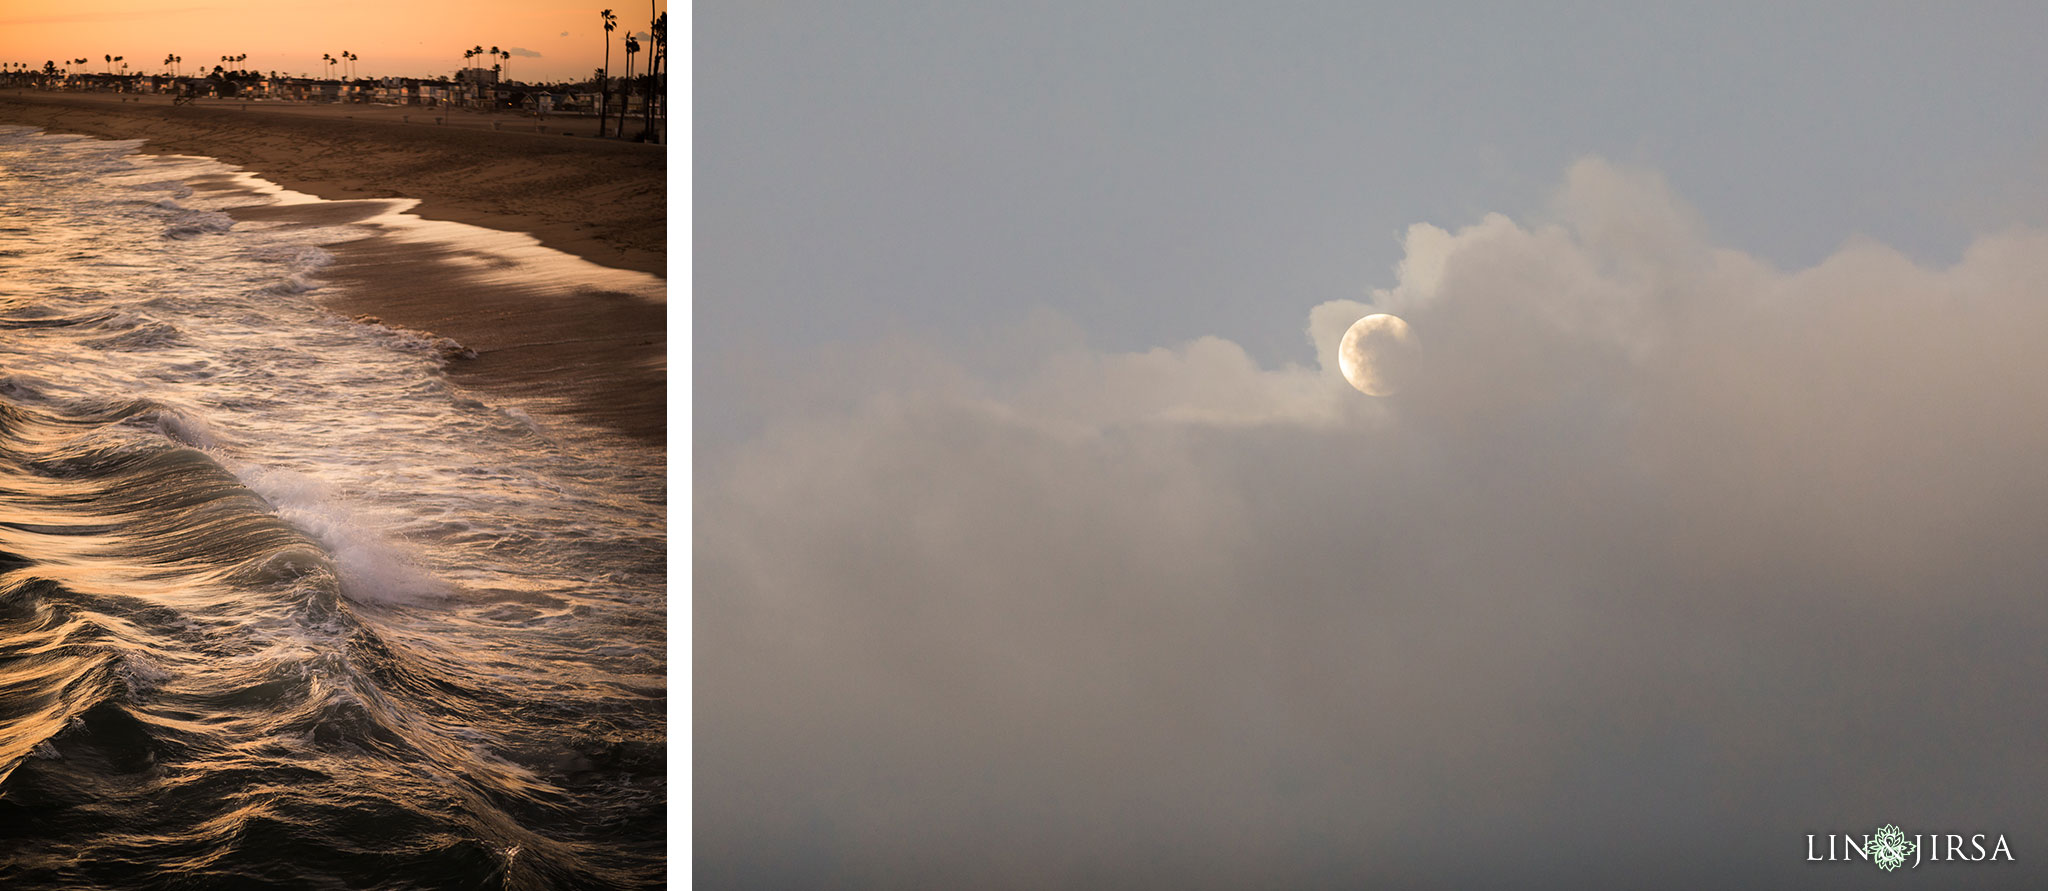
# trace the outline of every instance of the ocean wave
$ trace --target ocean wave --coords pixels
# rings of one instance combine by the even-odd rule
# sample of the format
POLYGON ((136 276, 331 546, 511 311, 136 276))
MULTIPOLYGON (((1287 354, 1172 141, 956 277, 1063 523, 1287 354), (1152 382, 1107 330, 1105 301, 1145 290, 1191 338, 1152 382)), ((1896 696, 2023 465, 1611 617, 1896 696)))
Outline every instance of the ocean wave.
POLYGON ((0 129, 0 193, 8 199, 0 335, 0 845, 0 884, 10 889, 186 887, 636 887, 661 882, 664 773, 660 474, 609 453, 575 454, 456 388, 431 360, 460 347, 421 335, 359 327, 308 300, 331 256, 316 245, 336 232, 237 224, 223 212, 247 194, 167 185, 229 169, 209 158, 138 156, 133 145, 0 129))
MULTIPOLYGON (((232 860, 248 838, 251 772, 279 781, 309 770, 338 783, 338 775, 365 774, 345 784, 357 798, 261 799, 274 829, 316 854, 336 855, 364 841, 348 833, 401 825, 426 836, 448 837, 421 855, 445 868, 451 815, 460 824, 517 825, 501 808, 548 808, 559 791, 532 771, 450 733, 434 711, 491 697, 384 640, 350 612, 351 593, 415 597, 436 586, 405 558, 321 503, 324 492, 284 473, 261 477, 270 497, 257 493, 210 456, 152 429, 171 416, 148 401, 35 409, 0 399, 0 795, 37 820, 67 826, 82 818, 78 805, 105 803, 106 782, 147 790, 188 783, 228 783, 235 789, 220 800, 179 796, 186 810, 175 817, 116 792, 128 804, 118 829, 144 847, 175 834, 204 844, 179 848, 196 870, 232 860), (222 821, 241 827, 218 836, 181 831, 222 821)), ((519 838, 538 852, 549 849, 546 839, 519 838)), ((400 857, 405 846, 369 848, 400 857)))
POLYGON ((172 216, 164 231, 164 237, 174 239, 186 239, 225 232, 232 228, 236 222, 231 216, 217 211, 201 210, 181 210, 172 216))
MULTIPOLYGON (((190 186, 180 180, 153 180, 145 182, 128 184, 127 188, 137 191, 164 192, 171 193, 173 198, 181 198, 190 196, 193 192, 190 186)), ((174 203, 171 207, 177 207, 174 203)))
POLYGON ((129 312, 115 312, 97 320, 91 324, 107 333, 82 339, 80 345, 94 349, 113 350, 159 349, 183 345, 185 341, 177 327, 169 322, 129 312))

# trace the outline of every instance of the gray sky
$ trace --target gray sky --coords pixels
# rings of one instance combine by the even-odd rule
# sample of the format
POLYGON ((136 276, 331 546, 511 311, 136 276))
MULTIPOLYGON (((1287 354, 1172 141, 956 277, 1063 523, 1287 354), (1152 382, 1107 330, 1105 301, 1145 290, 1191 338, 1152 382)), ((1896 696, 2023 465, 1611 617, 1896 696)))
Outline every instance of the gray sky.
MULTIPOLYGON (((1931 262, 1950 262, 1970 235, 2014 221, 2041 222, 2048 119, 2030 112, 2044 85, 2036 44, 2048 16, 2037 4, 1677 4, 1324 4, 839 4, 773 3, 700 4, 695 65, 698 359, 708 376, 761 359, 796 360, 820 342, 860 341, 909 328, 942 339, 1014 323, 1043 308, 1073 320, 1099 349, 1137 350, 1214 334, 1242 343, 1262 364, 1305 359, 1297 308, 1389 285, 1400 233, 1414 221, 1458 226, 1492 210, 1519 217, 1539 207, 1569 163, 1589 154, 1660 170, 1701 213, 1719 241, 1781 265, 1808 265, 1859 233, 1931 262)), ((737 410, 723 390, 707 384, 697 407, 710 424, 737 410)))
POLYGON ((2036 555, 2048 517, 2048 234, 2037 228, 2048 193, 2038 40, 2048 15, 2028 6, 1481 6, 806 5, 700 4, 696 20, 696 852, 699 877, 746 885, 1074 885, 1580 884, 1587 880, 1860 886, 1875 867, 1803 863, 1808 832, 2005 833, 2018 864, 1928 864, 1895 881, 1929 887, 2041 877, 2048 838, 2040 762, 2048 568, 2036 555), (1407 317, 1425 348, 1414 387, 1379 401, 1346 388, 1331 356, 1346 325, 1374 309, 1407 317))

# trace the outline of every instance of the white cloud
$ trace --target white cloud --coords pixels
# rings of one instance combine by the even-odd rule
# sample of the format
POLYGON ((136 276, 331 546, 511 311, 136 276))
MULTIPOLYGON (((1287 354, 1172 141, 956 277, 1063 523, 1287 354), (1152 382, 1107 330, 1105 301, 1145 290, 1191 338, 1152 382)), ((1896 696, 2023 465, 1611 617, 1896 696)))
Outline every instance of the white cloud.
MULTIPOLYGON (((2028 716, 2042 714, 2039 529, 2048 528, 2048 232, 2015 230, 1984 238, 1945 270, 1918 267, 1896 252, 1861 242, 1810 269, 1786 272, 1714 244, 1658 176, 1589 160, 1571 168, 1548 220, 1412 227, 1392 287, 1307 309, 1318 367, 1264 368, 1216 337, 1134 355, 1055 349, 1029 373, 998 381, 923 358, 837 405, 780 418, 763 436, 723 455, 701 456, 695 505, 698 865, 707 875, 769 883, 952 884, 990 869, 1026 884, 1353 885, 1360 878, 1502 884, 1516 869, 1594 862, 1617 840, 1654 823, 1660 839, 1696 832, 1724 846, 1677 856, 1772 857, 1844 821, 1910 804, 1977 825, 2027 826, 2046 815, 2029 795, 2044 780, 2028 716), (1344 327, 1375 309, 1402 313, 1427 349, 1421 379, 1396 399, 1372 400, 1343 385, 1333 357, 1344 327)), ((858 363, 834 366, 835 377, 879 382, 858 363)))

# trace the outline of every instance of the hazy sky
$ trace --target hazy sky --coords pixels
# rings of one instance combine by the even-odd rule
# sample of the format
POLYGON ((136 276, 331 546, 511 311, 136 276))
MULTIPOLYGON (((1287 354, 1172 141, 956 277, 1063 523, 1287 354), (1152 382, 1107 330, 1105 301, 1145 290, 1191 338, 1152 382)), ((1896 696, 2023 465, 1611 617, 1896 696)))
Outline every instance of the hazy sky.
MULTIPOLYGON (((331 4, 242 0, 128 0, 8 0, 0 5, 0 60, 25 62, 38 68, 47 59, 90 58, 89 70, 104 70, 104 55, 124 55, 132 70, 158 74, 166 54, 182 55, 186 72, 202 61, 209 70, 222 56, 246 54, 245 68, 324 76, 323 54, 355 53, 357 72, 370 76, 435 76, 452 73, 466 63, 461 52, 479 45, 511 50, 510 73, 516 80, 585 79, 605 61, 600 6, 529 0, 453 0, 430 3, 365 0, 331 4)), ((623 63, 623 34, 646 32, 654 11, 667 11, 668 3, 613 6, 621 28, 612 35, 613 67, 623 63)))
POLYGON ((2017 864, 1932 863, 1885 880, 1923 888, 2039 882, 2048 868, 2048 686, 2048 470, 2048 118, 2034 113, 2047 15, 2038 5, 1259 4, 717 4, 698 7, 695 78, 695 534, 696 854, 700 880, 739 886, 1330 887, 1867 886, 1875 866, 1805 863, 1807 834, 1905 832, 2008 835, 2017 864), (1388 400, 1361 396, 1338 377, 1334 352, 1346 325, 1374 310, 1406 317, 1423 348, 1410 387, 1388 400))
MULTIPOLYGON (((2043 83, 2037 43, 2048 16, 2038 4, 1510 4, 860 3, 724 3, 699 6, 696 66, 700 359, 710 369, 804 356, 812 346, 914 328, 953 338, 1053 310, 1106 350, 1143 349, 1215 333, 1238 341, 1263 363, 1306 359, 1294 309, 1388 285, 1404 227, 1418 220, 1457 226, 1492 211, 1521 216, 1540 208, 1567 164, 1589 154, 1659 170, 1700 213, 1717 240, 1783 266, 1810 265, 1853 236, 1873 237, 1928 262, 1951 262, 1972 235, 2013 222, 2048 222, 2048 117, 2024 111, 2043 83)), ((712 391, 698 409, 714 424, 736 410, 712 391)))

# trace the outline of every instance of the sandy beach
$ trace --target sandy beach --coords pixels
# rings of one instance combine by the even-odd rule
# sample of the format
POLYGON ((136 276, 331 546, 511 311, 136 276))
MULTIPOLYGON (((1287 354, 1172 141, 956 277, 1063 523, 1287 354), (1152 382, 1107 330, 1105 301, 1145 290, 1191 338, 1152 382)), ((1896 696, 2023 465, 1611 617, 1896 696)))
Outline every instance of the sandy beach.
MULTIPOLYGON (((222 101, 173 106, 169 97, 0 91, 0 122, 108 138, 145 140, 145 152, 209 156, 239 166, 286 188, 328 199, 413 198, 417 216, 531 234, 544 245, 609 267, 665 275, 665 147, 594 138, 594 122, 428 109, 222 101)), ((337 285, 316 295, 336 311, 452 338, 478 355, 449 362, 448 373, 467 385, 540 397, 588 420, 656 445, 665 442, 665 307, 596 292, 569 293, 482 283, 416 246, 393 252, 368 239, 334 246, 337 260, 326 276, 337 285)), ((345 205, 327 210, 250 208, 235 215, 249 219, 346 210, 345 205)))

